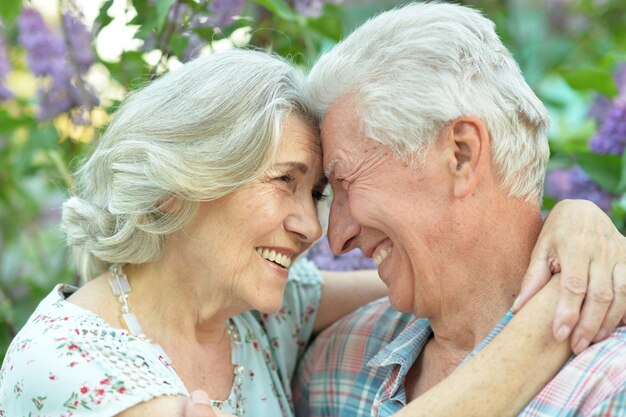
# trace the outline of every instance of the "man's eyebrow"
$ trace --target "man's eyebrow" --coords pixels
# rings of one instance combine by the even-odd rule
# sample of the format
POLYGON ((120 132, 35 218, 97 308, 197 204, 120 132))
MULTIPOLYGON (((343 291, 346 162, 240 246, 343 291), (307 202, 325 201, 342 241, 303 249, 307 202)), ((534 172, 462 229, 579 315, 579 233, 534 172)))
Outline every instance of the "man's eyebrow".
POLYGON ((307 173, 309 169, 307 165, 301 162, 291 161, 287 162, 282 162, 274 164, 273 167, 282 168, 295 169, 299 171, 303 174, 307 173))
POLYGON ((330 178, 330 177, 333 173, 334 169, 336 165, 339 161, 338 159, 333 159, 328 163, 324 169, 324 174, 326 178, 330 178))

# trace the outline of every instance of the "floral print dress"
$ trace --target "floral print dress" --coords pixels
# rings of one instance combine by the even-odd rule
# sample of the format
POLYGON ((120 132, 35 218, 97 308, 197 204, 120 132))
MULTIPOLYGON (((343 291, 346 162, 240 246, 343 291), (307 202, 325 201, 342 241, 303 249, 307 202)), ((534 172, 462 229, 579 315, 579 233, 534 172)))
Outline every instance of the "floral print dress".
MULTIPOLYGON (((96 417, 113 416, 144 401, 166 395, 190 395, 167 357, 159 353, 150 342, 133 337, 126 330, 113 328, 95 314, 64 300, 77 289, 60 284, 42 301, 27 323, 11 343, 0 372, 0 417, 70 417, 83 416, 96 417)), ((282 308, 274 314, 262 314, 256 311, 249 311, 234 317, 233 322, 240 335, 239 363, 229 397, 223 401, 213 401, 214 406, 239 416, 290 417, 294 416, 290 383, 298 360, 312 333, 321 294, 322 279, 314 265, 308 260, 302 259, 292 265, 282 308)))

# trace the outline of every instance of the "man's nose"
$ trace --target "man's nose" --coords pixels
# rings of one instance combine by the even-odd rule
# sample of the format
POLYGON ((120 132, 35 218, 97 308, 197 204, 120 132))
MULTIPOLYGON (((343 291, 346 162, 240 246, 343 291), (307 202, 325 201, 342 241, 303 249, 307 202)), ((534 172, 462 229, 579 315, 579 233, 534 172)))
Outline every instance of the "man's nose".
POLYGON ((335 255, 340 255, 349 251, 355 248, 357 243, 356 239, 360 231, 360 227, 356 221, 352 218, 350 211, 349 202, 342 196, 335 195, 331 204, 329 216, 328 239, 330 247, 335 255))

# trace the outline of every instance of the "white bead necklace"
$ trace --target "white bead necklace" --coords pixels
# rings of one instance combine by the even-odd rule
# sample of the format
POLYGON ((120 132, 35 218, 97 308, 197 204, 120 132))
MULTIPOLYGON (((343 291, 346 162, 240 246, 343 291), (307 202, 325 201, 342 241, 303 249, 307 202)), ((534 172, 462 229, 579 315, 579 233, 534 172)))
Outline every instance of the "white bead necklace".
MULTIPOLYGON (((122 320, 130 334, 142 340, 149 342, 161 357, 171 363, 171 361, 165 352, 159 344, 149 339, 145 334, 136 316, 131 310, 128 300, 128 295, 132 290, 125 274, 122 269, 122 264, 114 263, 109 266, 109 270, 111 275, 108 279, 113 295, 116 296, 121 304, 122 320)), ((235 409, 237 415, 241 415, 243 403, 241 399, 241 385, 243 381, 243 372, 245 368, 241 365, 243 358, 243 347, 240 334, 232 318, 226 322, 227 331, 231 344, 231 362, 234 367, 234 379, 233 383, 235 391, 236 400, 235 409)), ((226 401, 214 401, 217 403, 223 403, 226 401)))

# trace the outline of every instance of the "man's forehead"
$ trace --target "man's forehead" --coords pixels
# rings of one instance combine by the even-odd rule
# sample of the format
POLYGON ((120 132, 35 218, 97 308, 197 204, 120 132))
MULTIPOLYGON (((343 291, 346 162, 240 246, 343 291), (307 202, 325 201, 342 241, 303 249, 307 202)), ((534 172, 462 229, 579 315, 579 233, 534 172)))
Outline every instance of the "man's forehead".
POLYGON ((354 102, 350 97, 345 97, 337 100, 327 109, 321 128, 321 141, 324 160, 324 171, 332 173, 334 167, 340 158, 341 150, 347 146, 352 147, 355 141, 360 141, 361 129, 354 102))

